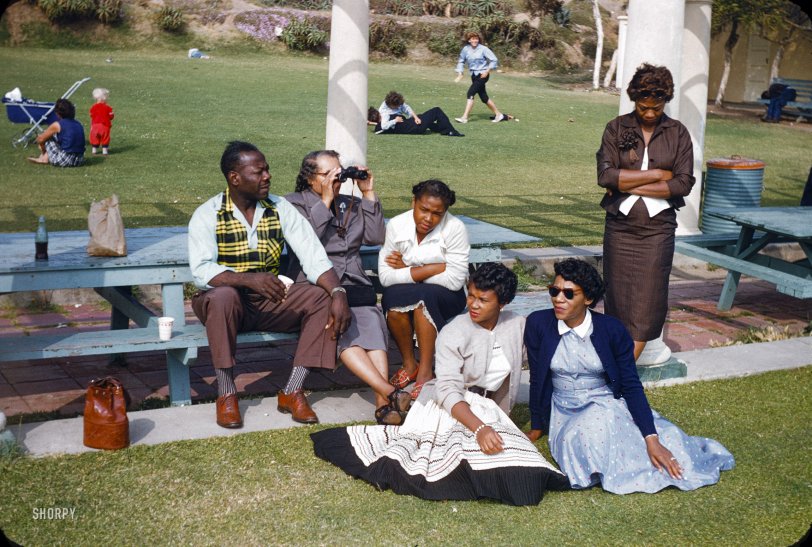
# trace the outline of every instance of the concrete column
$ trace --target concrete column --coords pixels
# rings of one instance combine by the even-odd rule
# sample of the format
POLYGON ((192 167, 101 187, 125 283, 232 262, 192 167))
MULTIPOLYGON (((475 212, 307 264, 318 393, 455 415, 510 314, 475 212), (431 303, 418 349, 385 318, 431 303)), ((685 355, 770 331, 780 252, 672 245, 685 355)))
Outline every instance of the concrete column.
POLYGON ((341 161, 345 165, 366 165, 367 133, 366 119, 368 104, 368 50, 369 4, 368 0, 333 0, 332 13, 326 131, 326 148, 336 150, 341 156, 341 161))
POLYGON ((678 227, 677 235, 687 235, 700 233, 698 225, 703 182, 704 144, 708 96, 709 59, 712 0, 686 0, 685 9, 685 25, 683 37, 683 58, 691 61, 683 63, 681 77, 682 84, 679 91, 681 97, 678 118, 689 130, 693 141, 695 185, 690 195, 685 198, 686 205, 677 212, 678 227))
MULTIPOLYGON (((637 67, 644 62, 665 66, 671 71, 676 89, 680 89, 680 79, 682 71, 682 48, 685 7, 684 0, 630 0, 628 8, 628 27, 624 51, 622 80, 619 89, 626 89, 637 67)), ((666 106, 666 114, 677 119, 679 111, 679 94, 666 106)), ((624 114, 633 110, 633 104, 625 93, 621 93, 619 113, 624 114)))
POLYGON ((615 87, 619 88, 622 96, 625 92, 625 87, 622 87, 623 82, 624 64, 628 26, 628 16, 624 15, 617 16, 618 24, 618 38, 617 61, 617 69, 615 77, 615 87))

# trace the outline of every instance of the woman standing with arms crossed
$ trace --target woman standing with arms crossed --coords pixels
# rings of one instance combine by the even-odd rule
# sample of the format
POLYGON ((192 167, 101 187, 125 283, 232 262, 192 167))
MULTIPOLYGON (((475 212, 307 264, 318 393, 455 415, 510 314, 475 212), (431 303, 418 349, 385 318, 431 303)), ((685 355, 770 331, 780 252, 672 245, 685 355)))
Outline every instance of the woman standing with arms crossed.
MULTIPOLYGON (((303 159, 294 192, 284 197, 310 222, 324 247, 343 286, 347 290, 353 322, 338 340, 338 356, 349 369, 374 390, 376 401, 375 417, 379 424, 400 425, 411 403, 410 393, 393 387, 388 383, 387 328, 383 315, 377 307, 375 290, 363 267, 360 252, 361 245, 377 245, 383 243, 385 231, 382 207, 374 191, 374 178, 369 170, 364 170, 367 176, 356 181, 363 198, 339 194, 341 166, 338 153, 332 150, 323 150, 310 153, 303 159)), ((296 282, 308 282, 297 258, 293 254, 289 271, 296 282)))
POLYGON ((634 359, 638 359, 648 341, 658 338, 664 325, 668 302, 668 283, 672 265, 677 223, 675 210, 685 205, 683 197, 689 195, 694 183, 692 142, 687 127, 664 114, 665 105, 674 97, 674 86, 671 73, 666 67, 643 64, 636 71, 627 89, 628 96, 636 104, 633 112, 619 116, 607 124, 597 156, 598 185, 607 190, 600 204, 606 211, 604 242, 604 275, 607 287, 605 302, 606 314, 619 318, 634 339, 634 359))

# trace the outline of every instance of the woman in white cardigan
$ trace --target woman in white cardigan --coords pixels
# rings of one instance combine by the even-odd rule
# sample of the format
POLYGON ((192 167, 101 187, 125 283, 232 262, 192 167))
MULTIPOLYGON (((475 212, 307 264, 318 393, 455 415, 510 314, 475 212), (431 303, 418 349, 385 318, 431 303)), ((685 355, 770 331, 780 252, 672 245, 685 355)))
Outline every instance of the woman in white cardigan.
POLYGON ((488 263, 482 266, 472 275, 467 298, 468 313, 459 315, 448 323, 437 338, 436 379, 426 384, 402 426, 355 426, 322 431, 311 435, 316 455, 338 466, 352 476, 363 479, 379 488, 432 500, 494 499, 512 505, 536 505, 547 489, 569 489, 569 481, 545 459, 507 415, 517 398, 523 355, 524 317, 501 309, 513 299, 517 284, 516 275, 501 264, 488 263))

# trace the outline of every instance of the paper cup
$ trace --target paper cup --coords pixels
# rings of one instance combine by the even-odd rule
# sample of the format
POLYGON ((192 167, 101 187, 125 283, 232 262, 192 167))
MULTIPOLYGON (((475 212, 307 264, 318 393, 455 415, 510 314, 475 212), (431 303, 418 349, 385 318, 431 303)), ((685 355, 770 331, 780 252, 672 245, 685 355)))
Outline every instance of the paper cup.
POLYGON ((159 339, 165 341, 171 339, 174 321, 174 317, 160 317, 158 321, 159 339))
POLYGON ((276 277, 285 285, 286 291, 287 291, 294 282, 293 280, 288 277, 283 275, 280 275, 276 277))

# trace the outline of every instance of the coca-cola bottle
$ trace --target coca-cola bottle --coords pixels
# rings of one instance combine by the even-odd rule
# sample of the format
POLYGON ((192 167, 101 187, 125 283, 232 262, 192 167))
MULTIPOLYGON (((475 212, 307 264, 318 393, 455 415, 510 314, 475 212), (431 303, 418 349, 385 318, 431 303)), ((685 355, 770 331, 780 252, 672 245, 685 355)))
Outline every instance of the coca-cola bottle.
POLYGON ((39 219, 35 237, 35 260, 48 260, 48 234, 44 216, 40 216, 39 219))

